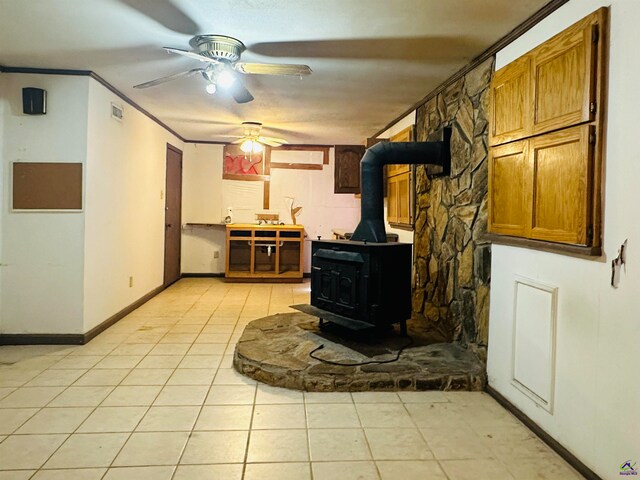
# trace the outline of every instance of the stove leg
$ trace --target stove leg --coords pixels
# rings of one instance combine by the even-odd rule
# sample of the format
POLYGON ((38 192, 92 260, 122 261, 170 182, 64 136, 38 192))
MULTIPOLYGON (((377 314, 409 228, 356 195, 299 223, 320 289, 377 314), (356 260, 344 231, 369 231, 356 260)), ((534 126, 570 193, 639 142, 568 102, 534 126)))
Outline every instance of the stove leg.
POLYGON ((400 323, 400 330, 401 336, 406 337, 407 335, 407 325, 406 320, 402 320, 400 323))

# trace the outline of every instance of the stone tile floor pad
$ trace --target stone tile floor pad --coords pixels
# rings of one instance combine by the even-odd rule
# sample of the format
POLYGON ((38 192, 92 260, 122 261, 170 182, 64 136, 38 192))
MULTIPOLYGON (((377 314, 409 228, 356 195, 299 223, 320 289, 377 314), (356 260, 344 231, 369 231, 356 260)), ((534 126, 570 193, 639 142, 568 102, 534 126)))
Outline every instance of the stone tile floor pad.
POLYGON ((231 369, 235 345, 247 323, 259 317, 290 312, 289 305, 308 302, 309 283, 291 285, 229 284, 217 279, 182 279, 84 346, 0 346, 0 480, 34 479, 95 480, 137 479, 172 480, 224 479, 335 480, 524 479, 570 480, 582 478, 508 412, 483 392, 303 392, 279 389, 252 381, 231 369))

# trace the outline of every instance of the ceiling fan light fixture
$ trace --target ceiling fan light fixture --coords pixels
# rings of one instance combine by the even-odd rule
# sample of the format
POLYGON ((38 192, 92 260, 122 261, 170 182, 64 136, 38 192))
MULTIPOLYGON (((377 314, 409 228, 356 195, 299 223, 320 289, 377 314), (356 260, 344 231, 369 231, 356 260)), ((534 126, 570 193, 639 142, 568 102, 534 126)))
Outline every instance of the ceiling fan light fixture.
POLYGON ((257 154, 262 152, 263 148, 262 144, 256 140, 248 139, 241 142, 240 148, 244 153, 248 154, 253 153, 257 154))
POLYGON ((217 76, 217 84, 222 88, 229 88, 235 83, 236 79, 235 75, 227 69, 223 69, 217 76))
POLYGON ((217 90, 216 85, 215 83, 211 82, 207 84, 205 88, 207 93, 212 95, 215 94, 216 90, 217 90))

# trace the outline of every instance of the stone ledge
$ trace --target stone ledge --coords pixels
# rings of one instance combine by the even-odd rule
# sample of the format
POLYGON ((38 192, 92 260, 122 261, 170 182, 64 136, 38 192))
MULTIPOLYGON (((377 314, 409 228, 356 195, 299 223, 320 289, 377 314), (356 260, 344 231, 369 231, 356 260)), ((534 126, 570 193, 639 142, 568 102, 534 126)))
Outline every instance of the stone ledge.
POLYGON ((241 373, 254 379, 274 386, 307 391, 363 391, 460 390, 478 391, 483 390, 486 382, 486 367, 473 352, 451 343, 433 343, 433 339, 409 325, 409 332, 415 343, 406 348, 397 362, 359 366, 339 366, 326 364, 310 357, 309 352, 321 345, 326 346, 316 354, 327 360, 349 363, 365 362, 372 359, 381 360, 392 358, 406 340, 394 335, 375 344, 366 344, 350 341, 345 341, 319 330, 317 318, 301 313, 289 313, 269 316, 250 322, 239 340, 234 353, 234 367, 241 373))

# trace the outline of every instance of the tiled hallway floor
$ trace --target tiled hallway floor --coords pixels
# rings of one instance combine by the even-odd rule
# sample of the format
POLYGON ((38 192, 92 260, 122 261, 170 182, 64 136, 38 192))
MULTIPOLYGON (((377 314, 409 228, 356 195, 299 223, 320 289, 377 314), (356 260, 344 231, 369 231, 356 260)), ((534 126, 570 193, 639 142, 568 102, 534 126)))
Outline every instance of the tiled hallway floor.
POLYGON ((308 285, 226 284, 218 279, 183 279, 87 344, 79 347, 57 346, 0 347, 0 480, 15 479, 114 480, 118 479, 153 480, 245 479, 252 480, 448 479, 452 480, 569 479, 581 478, 519 422, 486 394, 429 392, 393 393, 305 393, 271 388, 242 377, 231 368, 234 343, 249 320, 287 310, 288 304, 308 302, 308 285))

